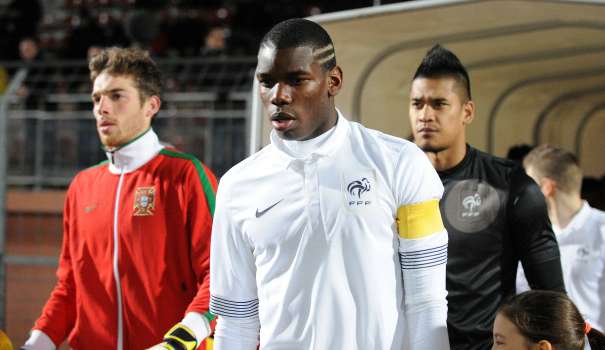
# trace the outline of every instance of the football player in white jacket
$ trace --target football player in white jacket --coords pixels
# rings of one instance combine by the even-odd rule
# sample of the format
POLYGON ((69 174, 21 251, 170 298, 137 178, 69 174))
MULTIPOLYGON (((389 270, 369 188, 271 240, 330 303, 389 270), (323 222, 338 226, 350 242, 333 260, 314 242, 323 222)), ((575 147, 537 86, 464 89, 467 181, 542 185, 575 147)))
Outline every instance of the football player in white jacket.
POLYGON ((342 87, 342 69, 337 65, 333 43, 325 30, 316 23, 301 18, 280 22, 268 32, 261 43, 256 71, 262 102, 273 127, 271 144, 234 167, 220 180, 211 244, 211 312, 219 316, 215 336, 215 350, 254 350, 259 343, 262 350, 290 349, 313 350, 344 349, 449 349, 446 325, 447 312, 445 282, 448 238, 441 219, 438 202, 443 192, 443 186, 428 159, 416 145, 348 121, 335 107, 334 97, 342 87))

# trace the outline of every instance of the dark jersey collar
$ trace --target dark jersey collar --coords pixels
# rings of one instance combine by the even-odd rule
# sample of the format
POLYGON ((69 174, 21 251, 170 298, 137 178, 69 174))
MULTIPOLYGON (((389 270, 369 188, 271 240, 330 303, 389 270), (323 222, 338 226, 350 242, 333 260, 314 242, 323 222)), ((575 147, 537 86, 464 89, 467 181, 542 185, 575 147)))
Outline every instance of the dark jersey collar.
POLYGON ((462 169, 465 169, 472 161, 472 160, 476 155, 476 149, 475 149, 467 143, 466 146, 466 152, 464 157, 459 163, 452 167, 448 169, 440 171, 436 171, 441 179, 447 178, 452 176, 462 169))

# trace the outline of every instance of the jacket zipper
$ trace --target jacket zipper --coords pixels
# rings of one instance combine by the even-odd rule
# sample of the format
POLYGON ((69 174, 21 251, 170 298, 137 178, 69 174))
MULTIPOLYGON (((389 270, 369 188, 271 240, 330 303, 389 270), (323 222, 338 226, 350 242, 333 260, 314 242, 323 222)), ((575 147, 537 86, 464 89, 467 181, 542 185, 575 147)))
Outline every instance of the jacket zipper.
POLYGON ((113 224, 114 228, 113 233, 114 238, 113 261, 113 272, 116 285, 117 307, 118 314, 117 325, 118 336, 117 339, 117 350, 123 350, 123 319, 122 296, 120 279, 118 265, 119 242, 118 221, 118 216, 120 200, 120 196, 124 175, 124 171, 122 168, 120 175, 115 199, 113 224))

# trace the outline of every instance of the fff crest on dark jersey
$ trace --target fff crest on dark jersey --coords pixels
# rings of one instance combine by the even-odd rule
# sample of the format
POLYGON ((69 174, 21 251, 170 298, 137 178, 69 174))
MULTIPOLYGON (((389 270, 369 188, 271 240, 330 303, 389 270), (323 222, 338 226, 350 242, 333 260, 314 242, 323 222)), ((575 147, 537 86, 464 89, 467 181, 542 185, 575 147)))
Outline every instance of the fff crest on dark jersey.
POLYGON ((486 182, 482 182, 477 179, 469 179, 455 182, 451 188, 449 188, 445 197, 444 212, 448 222, 457 230, 466 233, 476 233, 482 231, 494 222, 501 208, 501 196, 495 188, 486 182))
MULTIPOLYGON (((440 207, 449 238, 446 286, 448 293, 448 332, 452 350, 486 350, 492 347, 492 328, 495 315, 500 303, 509 295, 515 293, 515 276, 519 261, 525 259, 524 267, 531 269, 534 276, 546 276, 556 284, 560 279, 560 267, 557 244, 549 222, 543 197, 539 196, 540 191, 536 184, 526 175, 520 166, 510 161, 492 156, 468 146, 464 159, 452 169, 438 172, 446 190, 440 207)), ((544 289, 549 286, 541 279, 535 278, 533 283, 544 289)))

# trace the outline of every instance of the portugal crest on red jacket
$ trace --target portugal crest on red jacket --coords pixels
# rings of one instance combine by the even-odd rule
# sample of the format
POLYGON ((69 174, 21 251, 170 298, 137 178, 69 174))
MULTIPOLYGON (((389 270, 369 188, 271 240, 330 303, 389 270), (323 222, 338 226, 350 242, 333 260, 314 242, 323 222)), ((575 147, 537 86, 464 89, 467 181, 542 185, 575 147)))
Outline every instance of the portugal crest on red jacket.
POLYGON ((138 187, 135 192, 134 209, 133 216, 150 216, 154 214, 155 204, 155 187, 138 187))

